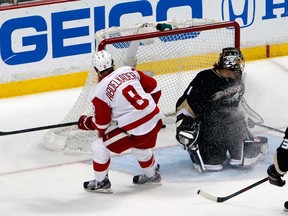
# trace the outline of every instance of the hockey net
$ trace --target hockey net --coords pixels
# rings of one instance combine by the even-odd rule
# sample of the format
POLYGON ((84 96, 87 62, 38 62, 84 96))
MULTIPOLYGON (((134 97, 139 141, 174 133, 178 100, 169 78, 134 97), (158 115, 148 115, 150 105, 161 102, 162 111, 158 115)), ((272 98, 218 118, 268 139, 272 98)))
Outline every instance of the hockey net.
MULTIPOLYGON (((175 111, 175 105, 178 99, 183 93, 187 86, 200 70, 212 67, 214 63, 218 60, 219 54, 224 47, 240 47, 240 30, 239 25, 235 22, 219 22, 211 20, 197 19, 191 20, 180 20, 168 21, 164 23, 148 23, 124 27, 113 27, 99 31, 95 35, 98 50, 104 49, 112 54, 116 68, 125 65, 135 66, 137 70, 140 70, 152 76, 156 79, 162 90, 162 95, 159 102, 159 106, 162 112, 167 116, 172 115, 175 111)), ((44 146, 50 149, 68 152, 90 153, 90 145, 97 135, 96 131, 81 131, 74 126, 63 128, 59 128, 48 131, 45 136, 43 142, 44 146)), ((92 89, 97 83, 97 75, 95 71, 91 69, 86 82, 78 99, 62 123, 77 121, 80 115, 87 114, 92 114, 93 110, 91 104, 89 95, 92 89)))

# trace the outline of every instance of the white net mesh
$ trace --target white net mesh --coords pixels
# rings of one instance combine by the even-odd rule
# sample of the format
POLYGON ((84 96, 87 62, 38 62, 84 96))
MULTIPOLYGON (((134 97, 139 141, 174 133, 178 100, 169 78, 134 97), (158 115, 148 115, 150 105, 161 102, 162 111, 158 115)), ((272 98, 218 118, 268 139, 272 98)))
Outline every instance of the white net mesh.
MULTIPOLYGON (((95 35, 97 44, 99 49, 105 48, 105 50, 112 54, 116 67, 127 65, 133 66, 136 65, 136 69, 152 74, 156 79, 162 90, 162 95, 159 102, 159 106, 163 113, 170 115, 174 113, 176 101, 182 94, 187 86, 199 71, 212 66, 218 60, 219 54, 224 47, 234 47, 236 43, 236 36, 235 25, 224 25, 224 27, 218 22, 210 20, 196 19, 191 20, 179 21, 173 21, 164 23, 148 23, 125 27, 114 27, 99 31, 95 35), (163 28, 167 30, 161 31, 157 30, 155 26, 163 28)), ((43 144, 50 149, 86 153, 90 153, 90 144, 97 134, 94 132, 81 131, 74 127, 60 128, 51 130, 45 135, 43 144)), ((77 101, 63 122, 70 122, 77 121, 80 115, 92 113, 92 109, 89 94, 93 86, 97 84, 97 78, 95 73, 92 69, 88 76, 82 92, 77 101)))

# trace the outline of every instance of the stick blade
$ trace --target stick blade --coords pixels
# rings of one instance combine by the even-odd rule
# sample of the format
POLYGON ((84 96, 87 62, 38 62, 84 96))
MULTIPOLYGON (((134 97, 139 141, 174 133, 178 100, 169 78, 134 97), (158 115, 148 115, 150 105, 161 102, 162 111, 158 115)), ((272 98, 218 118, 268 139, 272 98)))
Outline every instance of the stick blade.
POLYGON ((219 198, 209 194, 201 190, 198 190, 197 194, 211 201, 218 202, 223 202, 221 198, 220 200, 219 198))

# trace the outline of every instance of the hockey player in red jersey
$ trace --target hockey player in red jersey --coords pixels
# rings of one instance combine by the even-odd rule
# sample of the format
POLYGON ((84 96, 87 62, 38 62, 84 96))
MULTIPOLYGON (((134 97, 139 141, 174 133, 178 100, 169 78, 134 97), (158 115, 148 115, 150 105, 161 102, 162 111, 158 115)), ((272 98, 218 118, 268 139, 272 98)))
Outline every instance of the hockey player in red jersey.
MULTIPOLYGON (((283 140, 280 145, 277 149, 274 158, 274 164, 270 165, 267 170, 269 182, 273 185, 275 185, 281 187, 285 185, 285 180, 281 179, 286 173, 288 170, 288 128, 287 126, 283 140)), ((288 202, 287 200, 284 204, 284 211, 288 212, 288 202)))
POLYGON ((157 135, 162 125, 162 115, 157 105, 159 99, 161 95, 161 91, 155 79, 146 75, 142 72, 128 66, 125 66, 115 69, 112 55, 103 50, 93 54, 93 66, 99 76, 99 81, 92 93, 92 103, 94 107, 94 115, 90 116, 83 115, 79 118, 78 125, 79 129, 86 130, 97 130, 99 137, 92 143, 93 167, 95 179, 90 181, 84 182, 83 186, 86 191, 95 192, 112 193, 111 184, 108 177, 108 172, 110 161, 110 151, 119 154, 129 149, 135 156, 144 173, 133 177, 133 184, 157 183, 161 181, 159 166, 156 162, 151 149, 155 146, 157 135), (116 126, 112 126, 111 122, 116 123, 116 126))
POLYGON ((247 125, 246 118, 243 111, 239 111, 242 104, 251 109, 246 103, 243 97, 245 87, 242 79, 242 75, 244 68, 244 57, 239 49, 232 47, 227 47, 222 50, 217 63, 215 63, 213 68, 204 70, 198 73, 186 89, 182 96, 178 100, 176 104, 176 138, 187 150, 196 169, 200 172, 222 170, 224 164, 235 167, 245 167, 253 165, 263 154, 267 153, 267 138, 263 137, 253 137, 249 131, 247 125))

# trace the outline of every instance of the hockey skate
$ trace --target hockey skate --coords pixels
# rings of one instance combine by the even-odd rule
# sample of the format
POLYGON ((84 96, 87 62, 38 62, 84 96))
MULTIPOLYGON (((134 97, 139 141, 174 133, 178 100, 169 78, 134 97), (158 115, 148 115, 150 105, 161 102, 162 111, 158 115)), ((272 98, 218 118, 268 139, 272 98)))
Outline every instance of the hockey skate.
POLYGON ((160 170, 160 166, 158 163, 155 169, 155 175, 151 177, 147 177, 146 174, 138 175, 134 176, 133 179, 133 183, 136 184, 140 185, 148 183, 159 183, 161 180, 160 170))
POLYGON ((87 181, 83 183, 84 190, 89 192, 104 193, 113 193, 113 191, 111 189, 111 184, 109 180, 108 176, 107 174, 103 181, 99 182, 94 179, 94 180, 87 181))

